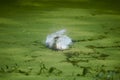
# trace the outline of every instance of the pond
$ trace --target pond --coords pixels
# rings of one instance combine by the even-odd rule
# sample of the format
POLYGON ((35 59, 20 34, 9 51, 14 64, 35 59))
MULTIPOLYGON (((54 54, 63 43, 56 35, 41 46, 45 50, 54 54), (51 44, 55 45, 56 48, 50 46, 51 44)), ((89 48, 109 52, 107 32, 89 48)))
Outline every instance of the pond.
POLYGON ((120 80, 120 64, 119 60, 120 52, 120 15, 119 0, 99 0, 101 1, 95 0, 8 0, 4 1, 2 0, 0 3, 0 61, 0 80, 12 80, 14 79, 19 80, 23 79, 28 80, 38 79, 43 80, 120 80), (46 36, 54 32, 61 30, 62 29, 66 29, 67 31, 66 33, 69 38, 72 39, 72 45, 67 49, 62 51, 54 50, 47 48, 45 43, 46 39, 46 36))

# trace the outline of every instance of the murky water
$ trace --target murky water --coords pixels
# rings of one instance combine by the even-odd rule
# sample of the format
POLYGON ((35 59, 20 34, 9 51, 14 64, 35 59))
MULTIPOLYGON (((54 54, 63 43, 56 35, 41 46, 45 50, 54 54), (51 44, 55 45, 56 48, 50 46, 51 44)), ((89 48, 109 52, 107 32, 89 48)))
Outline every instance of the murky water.
POLYGON ((5 1, 1 1, 0 4, 0 43, 0 80, 11 80, 15 79, 20 80, 20 79, 31 80, 35 79, 50 80, 107 80, 120 80, 120 64, 119 60, 120 52, 120 16, 119 1, 115 0, 103 0, 99 1, 95 0, 54 0, 48 1, 50 0, 40 0, 42 1, 36 0, 9 0, 5 1), (73 44, 68 50, 62 51, 56 51, 46 48, 45 43, 46 36, 50 33, 54 32, 61 29, 66 29, 69 37, 73 39, 73 44))

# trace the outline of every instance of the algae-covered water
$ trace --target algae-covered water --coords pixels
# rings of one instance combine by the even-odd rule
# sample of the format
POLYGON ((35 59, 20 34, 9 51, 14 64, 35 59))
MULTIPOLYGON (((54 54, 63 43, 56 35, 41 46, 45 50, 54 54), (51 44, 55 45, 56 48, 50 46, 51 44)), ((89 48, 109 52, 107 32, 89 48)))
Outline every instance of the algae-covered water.
POLYGON ((120 80, 120 11, 119 0, 62 0, 1 0, 0 3, 0 80, 120 80), (60 51, 51 50, 45 46, 45 42, 47 34, 49 34, 62 29, 67 29, 67 35, 73 40, 73 44, 68 50, 60 51))

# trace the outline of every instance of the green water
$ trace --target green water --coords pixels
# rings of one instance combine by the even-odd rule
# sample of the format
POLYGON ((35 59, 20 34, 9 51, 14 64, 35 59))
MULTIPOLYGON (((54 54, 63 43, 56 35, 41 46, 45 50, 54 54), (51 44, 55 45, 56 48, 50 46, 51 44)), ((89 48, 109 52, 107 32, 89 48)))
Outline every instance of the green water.
POLYGON ((119 59, 120 53, 120 15, 119 0, 99 0, 101 1, 93 0, 5 0, 0 1, 0 80, 57 80, 120 80, 120 63, 119 59), (47 35, 61 29, 67 29, 67 35, 72 38, 74 42, 70 49, 62 51, 56 51, 46 48, 44 43, 47 35))

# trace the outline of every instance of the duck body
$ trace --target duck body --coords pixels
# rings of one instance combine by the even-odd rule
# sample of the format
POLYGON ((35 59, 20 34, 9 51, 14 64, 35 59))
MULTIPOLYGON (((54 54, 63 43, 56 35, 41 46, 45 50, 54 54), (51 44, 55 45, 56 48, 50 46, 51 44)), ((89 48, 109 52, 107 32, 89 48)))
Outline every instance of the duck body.
POLYGON ((60 50, 64 50, 69 48, 69 47, 72 43, 71 37, 70 39, 69 37, 65 35, 66 30, 61 30, 59 31, 58 31, 47 36, 46 41, 46 46, 53 49, 60 50))

